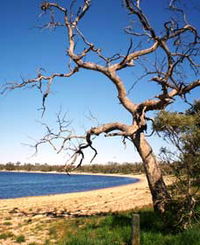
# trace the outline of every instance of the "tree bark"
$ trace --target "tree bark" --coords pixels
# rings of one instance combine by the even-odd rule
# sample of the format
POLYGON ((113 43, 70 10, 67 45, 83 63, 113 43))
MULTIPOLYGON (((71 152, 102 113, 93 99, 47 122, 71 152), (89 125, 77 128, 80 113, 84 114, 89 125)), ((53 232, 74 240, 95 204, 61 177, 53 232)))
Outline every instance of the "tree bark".
POLYGON ((132 139, 133 143, 137 149, 138 152, 141 157, 143 162, 146 175, 148 182, 149 187, 152 195, 152 199, 154 208, 154 210, 160 213, 164 213, 166 209, 166 206, 170 199, 171 199, 166 187, 163 177, 156 158, 151 147, 145 138, 144 133, 140 132, 139 132, 135 135, 134 135, 132 139))

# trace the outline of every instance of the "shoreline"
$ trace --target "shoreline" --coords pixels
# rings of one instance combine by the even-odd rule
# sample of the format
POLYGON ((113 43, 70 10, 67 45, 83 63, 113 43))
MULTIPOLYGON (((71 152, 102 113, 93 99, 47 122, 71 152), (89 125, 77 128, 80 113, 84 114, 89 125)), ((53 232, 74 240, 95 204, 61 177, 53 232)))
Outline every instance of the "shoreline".
MULTIPOLYGON (((132 185, 137 183, 141 181, 142 180, 138 177, 134 177, 136 176, 140 176, 141 175, 119 174, 113 174, 97 173, 83 172, 85 173, 79 172, 72 172, 74 173, 70 173, 70 175, 87 175, 98 176, 119 177, 130 178, 135 180, 135 182, 126 184, 122 184, 114 186, 110 186, 106 187, 82 191, 69 192, 63 193, 59 193, 40 195, 18 197, 8 198, 0 198, 0 203, 1 205, 1 201, 8 200, 13 200, 27 198, 31 198, 38 197, 36 198, 53 196, 62 195, 69 195, 82 193, 89 192, 89 193, 95 191, 104 190, 112 188, 123 187, 123 186, 132 185)), ((63 172, 50 172, 32 171, 0 171, 1 172, 6 172, 13 173, 11 172, 18 173, 32 173, 57 174, 66 174, 67 176, 67 173, 63 172)))
POLYGON ((125 177, 129 177, 140 180, 136 182, 129 184, 92 190, 80 192, 53 194, 42 196, 33 196, 16 198, 4 199, 0 199, 0 211, 9 211, 15 208, 22 210, 27 213, 31 210, 37 213, 38 208, 43 212, 47 212, 56 209, 61 210, 66 210, 68 213, 73 212, 73 213, 78 211, 84 214, 91 214, 103 212, 128 210, 129 209, 133 209, 137 207, 140 207, 151 204, 151 197, 147 183, 145 175, 125 175, 125 177), (116 202, 112 201, 116 199, 116 202))
MULTIPOLYGON (((133 174, 114 173, 105 173, 97 172, 99 173, 87 172, 82 172, 78 171, 66 172, 62 171, 64 172, 50 171, 34 171, 18 170, 0 170, 0 172, 9 172, 13 173, 11 172, 22 173, 33 173, 50 174, 64 174, 69 175, 67 174, 71 175, 75 174, 92 175, 97 175, 108 176, 125 177, 133 177, 133 174)), ((139 175, 141 174, 137 174, 135 175, 139 175)), ((142 173, 141 175, 143 175, 142 173)))

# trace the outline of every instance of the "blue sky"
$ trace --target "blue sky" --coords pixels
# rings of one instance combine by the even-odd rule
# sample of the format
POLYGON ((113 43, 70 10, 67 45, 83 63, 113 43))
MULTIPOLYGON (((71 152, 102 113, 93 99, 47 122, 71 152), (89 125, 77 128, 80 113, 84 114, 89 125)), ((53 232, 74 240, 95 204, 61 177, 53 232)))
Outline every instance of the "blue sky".
MULTIPOLYGON (((87 117, 91 111, 100 123, 119 121, 131 124, 131 117, 120 105, 117 99, 115 88, 109 80, 100 74, 89 71, 82 71, 71 78, 67 79, 57 79, 47 100, 47 110, 43 118, 41 118, 41 111, 37 110, 41 107, 41 95, 37 90, 26 89, 16 90, 0 97, 0 109, 1 113, 0 128, 1 143, 0 152, 0 162, 5 163, 11 161, 51 163, 65 163, 68 157, 65 153, 58 156, 49 146, 42 146, 36 157, 32 157, 33 149, 23 144, 34 144, 34 140, 40 139, 45 131, 38 121, 43 121, 55 128, 56 114, 62 106, 62 111, 67 113, 68 118, 73 120, 73 127, 79 134, 95 124, 87 117)), ((47 74, 54 72, 65 72, 67 68, 66 45, 66 32, 62 28, 55 31, 46 30, 42 31, 35 27, 45 22, 46 18, 39 18, 40 10, 40 0, 29 1, 25 0, 10 0, 1 2, 0 41, 0 84, 10 81, 20 81, 21 77, 26 78, 34 77, 37 70, 41 67, 45 69, 47 74)), ((80 27, 90 41, 101 47, 105 54, 111 55, 116 52, 126 52, 130 37, 124 35, 123 28, 128 25, 130 18, 122 7, 120 0, 111 0, 101 1, 93 0, 93 4, 90 10, 82 21, 80 27)), ((102 136, 94 141, 99 153, 95 162, 115 161, 120 162, 132 162, 141 160, 131 142, 125 149, 119 138, 106 138, 102 136)), ((144 7, 154 27, 160 28, 166 14, 163 10, 162 3, 167 1, 154 0, 154 7, 151 1, 144 7)), ((129 96, 136 102, 154 96, 160 89, 146 81, 138 83, 129 96)), ((120 74, 123 78, 127 87, 129 89, 141 72, 140 68, 135 67, 120 74)), ((161 144, 161 139, 155 136, 149 139, 157 153, 161 144)), ((185 107, 179 100, 176 104, 170 106, 170 110, 180 110, 185 107)), ((191 8, 192 14, 192 21, 197 23, 199 13, 191 8)), ((199 88, 190 94, 191 101, 199 96, 199 88)))

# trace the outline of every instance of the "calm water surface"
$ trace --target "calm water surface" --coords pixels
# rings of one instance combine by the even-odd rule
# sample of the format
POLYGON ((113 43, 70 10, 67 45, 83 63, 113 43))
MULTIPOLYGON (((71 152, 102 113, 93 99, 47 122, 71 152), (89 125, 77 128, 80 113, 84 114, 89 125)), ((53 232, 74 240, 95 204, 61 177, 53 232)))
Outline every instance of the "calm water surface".
POLYGON ((133 183, 137 182, 138 180, 133 178, 125 177, 104 176, 98 175, 81 175, 75 174, 71 175, 63 174, 50 174, 42 173, 4 172, 0 172, 0 199, 13 198, 29 196, 36 196, 52 194, 64 193, 68 193, 92 190, 116 186, 133 183))

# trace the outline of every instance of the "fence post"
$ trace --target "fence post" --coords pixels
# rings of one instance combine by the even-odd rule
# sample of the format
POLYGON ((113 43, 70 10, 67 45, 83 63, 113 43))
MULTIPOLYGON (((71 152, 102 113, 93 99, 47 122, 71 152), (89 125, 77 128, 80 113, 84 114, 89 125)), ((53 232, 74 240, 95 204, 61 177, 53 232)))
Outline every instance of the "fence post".
POLYGON ((140 245, 140 218, 139 214, 133 214, 132 217, 132 228, 131 241, 131 245, 140 245))

